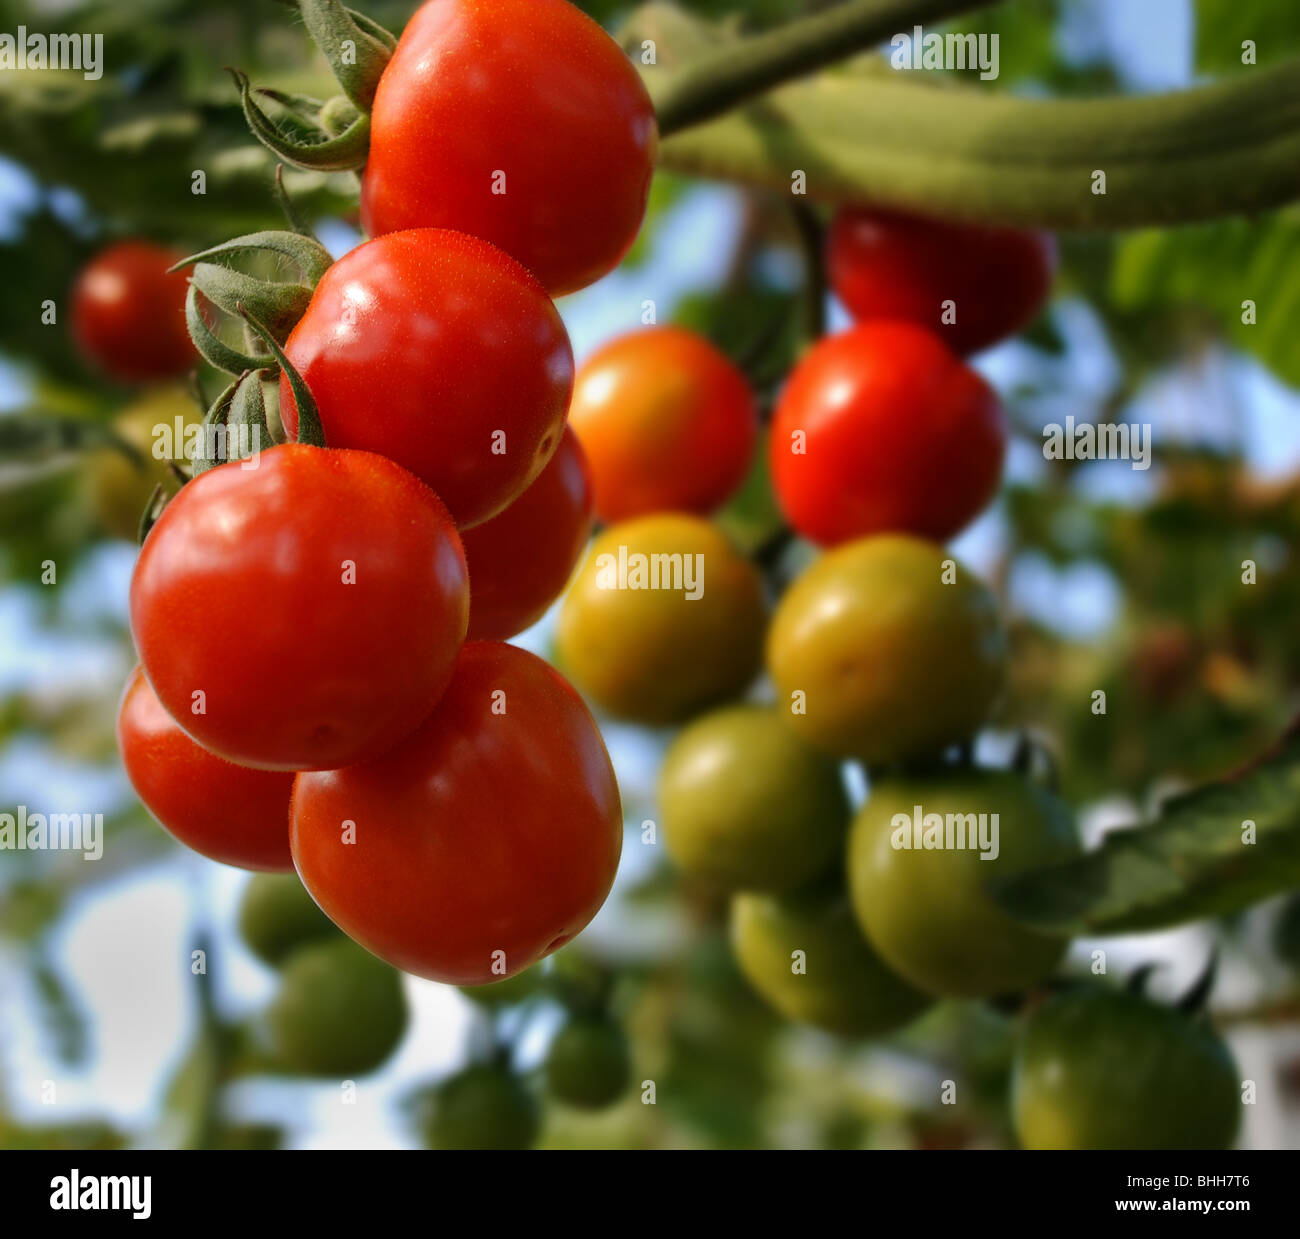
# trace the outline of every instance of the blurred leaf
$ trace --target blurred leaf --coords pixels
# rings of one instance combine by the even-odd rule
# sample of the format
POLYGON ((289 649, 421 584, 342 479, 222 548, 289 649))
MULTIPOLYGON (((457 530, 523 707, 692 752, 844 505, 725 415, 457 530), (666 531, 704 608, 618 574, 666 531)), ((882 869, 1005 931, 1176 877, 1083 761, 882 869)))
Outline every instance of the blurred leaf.
POLYGON ((1138 828, 1111 832, 1099 847, 1078 860, 996 883, 995 892, 1003 906, 1018 918, 1050 931, 1077 934, 1105 934, 1139 932, 1232 913, 1260 900, 1300 886, 1300 729, 1297 725, 1274 752, 1237 777, 1206 786, 1166 802, 1156 820, 1138 828), (1243 822, 1254 822, 1255 842, 1243 841, 1243 822))
POLYGON ((1196 64, 1201 70, 1209 72, 1252 71, 1252 66, 1243 65, 1243 42, 1250 39, 1255 45, 1255 55, 1259 64, 1270 64, 1300 52, 1300 5, 1269 0, 1195 0, 1196 28, 1196 64))

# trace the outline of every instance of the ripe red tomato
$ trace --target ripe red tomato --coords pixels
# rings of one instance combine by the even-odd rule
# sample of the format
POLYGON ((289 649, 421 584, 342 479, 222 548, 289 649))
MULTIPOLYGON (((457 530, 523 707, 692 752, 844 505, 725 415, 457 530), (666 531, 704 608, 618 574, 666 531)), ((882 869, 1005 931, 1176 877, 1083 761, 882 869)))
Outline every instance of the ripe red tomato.
POLYGON ((828 271, 835 293, 858 321, 889 319, 911 321, 936 331, 952 351, 964 355, 981 350, 1019 331, 1035 317, 1049 296, 1056 265, 1055 243, 1048 234, 1008 228, 971 226, 879 210, 842 210, 833 222, 828 241, 828 271), (952 302, 950 321, 945 322, 945 302, 952 302))
POLYGON ((752 460, 758 427, 756 399, 743 373, 707 340, 693 332, 677 327, 655 327, 623 335, 597 351, 578 371, 569 418, 592 464, 596 514, 607 524, 659 511, 711 512, 725 502, 741 484, 752 460))
POLYGON ((184 272, 169 274, 167 270, 186 255, 146 241, 126 241, 107 247, 81 271, 72 293, 72 323, 74 338, 87 359, 117 381, 130 383, 167 379, 187 372, 198 359, 186 327, 185 310, 189 276, 184 272))
POLYGON ((186 485, 163 513, 144 543, 131 585, 131 627, 145 672, 164 707, 203 746, 233 762, 273 770, 331 769, 380 753, 409 734, 432 709, 449 678, 467 626, 468 586, 463 551, 449 515, 434 494, 394 462, 372 454, 289 444, 264 451, 255 469, 236 462, 214 468, 186 485))
POLYGON ((622 821, 618 789, 604 744, 581 698, 552 667, 528 652, 496 641, 466 644, 451 683, 432 714, 406 742, 373 762, 325 773, 301 774, 295 782, 290 842, 299 876, 325 913, 351 937, 396 967, 431 979, 461 985, 483 985, 520 972, 576 935, 598 911, 612 884, 621 851, 622 821))
POLYGON ((556 297, 589 285, 614 268, 634 241, 643 219, 656 156, 657 130, 652 103, 632 63, 599 25, 565 0, 430 0, 412 17, 380 82, 372 111, 370 153, 363 184, 363 219, 371 236, 417 227, 451 228, 493 241, 529 268, 556 297))
POLYGON ((506 511, 462 535, 472 590, 468 639, 507 639, 535 624, 564 589, 588 539, 592 525, 592 493, 588 469, 581 446, 571 428, 566 428, 556 453, 536 481, 506 511))
POLYGON ((999 399, 983 378, 951 354, 933 333, 903 322, 870 322, 822 340, 801 361, 790 376, 775 413, 770 444, 771 472, 779 506, 798 533, 827 546, 879 532, 910 532, 941 541, 959 532, 990 502, 1000 480, 1008 433, 999 399))
MULTIPOLYGON (((453 232, 427 229, 395 234, 361 245, 328 269, 285 349, 315 396, 328 446, 380 452, 416 474, 442 498, 461 527, 476 525, 503 510, 538 476, 559 443, 572 387, 573 359, 565 327, 544 289, 509 256, 484 241, 453 232)), ((285 425, 295 435, 298 411, 286 379, 280 386, 285 425)))
POLYGON ((289 807, 294 774, 262 771, 234 765, 208 752, 187 736, 163 708, 138 666, 129 676, 119 708, 116 730, 118 747, 130 782, 147 808, 168 832, 191 849, 222 863, 253 870, 291 872, 293 867, 289 844, 289 807))

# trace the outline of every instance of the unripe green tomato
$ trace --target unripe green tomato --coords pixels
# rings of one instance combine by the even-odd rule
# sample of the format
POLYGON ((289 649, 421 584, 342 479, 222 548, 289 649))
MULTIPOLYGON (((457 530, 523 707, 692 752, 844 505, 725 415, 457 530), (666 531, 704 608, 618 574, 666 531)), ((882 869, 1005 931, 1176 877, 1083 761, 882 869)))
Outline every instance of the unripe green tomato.
POLYGON ((641 723, 664 726, 743 694, 760 667, 766 608, 758 572, 714 525, 693 515, 666 513, 638 518, 612 526, 596 539, 564 603, 557 630, 557 659, 581 690, 610 715, 641 723))
POLYGON ((1294 895, 1286 901, 1274 927, 1273 943, 1276 954, 1283 961, 1300 969, 1300 895, 1294 895))
POLYGON ((580 1109, 602 1109, 615 1103, 628 1087, 631 1067, 627 1038, 621 1028, 610 1020, 596 1017, 584 1017, 572 1020, 562 1027, 551 1043, 545 1065, 548 1092, 559 1101, 580 1109))
POLYGON ((179 488, 166 460, 154 456, 157 429, 166 427, 175 462, 182 467, 188 463, 191 445, 187 437, 190 428, 201 424, 203 415, 193 399, 181 388, 166 388, 147 395, 117 417, 111 426, 114 433, 140 455, 138 464, 116 449, 107 447, 93 453, 87 460, 87 484, 91 505, 104 532, 123 540, 135 542, 144 508, 159 484, 170 493, 179 488), (178 418, 184 431, 179 440, 175 432, 178 418))
POLYGON ((805 741, 828 752, 877 764, 923 755, 967 738, 985 721, 1001 690, 1005 660, 1005 638, 991 593, 938 546, 910 536, 887 534, 858 540, 824 554, 791 586, 779 603, 767 639, 767 666, 777 686, 780 715, 805 741))
POLYGON ((967 770, 876 780, 850 831, 848 857, 849 886, 854 912, 867 937, 889 965, 918 987, 937 995, 961 997, 989 996, 1021 989, 1048 976, 1066 950, 1069 941, 1019 925, 999 907, 986 888, 989 883, 1026 870, 1065 861, 1079 854, 1079 845, 1070 812, 1062 802, 1038 784, 1007 771, 967 770), (922 841, 943 845, 917 848, 913 822, 933 814, 943 818, 939 837, 923 836, 922 841), (985 814, 986 840, 965 835, 972 821, 985 814), (949 815, 957 815, 953 840, 947 839, 949 815))
POLYGON ((732 947, 742 972, 765 1001, 787 1019, 845 1036, 862 1037, 880 1036, 908 1023, 933 1002, 929 995, 922 993, 891 971, 864 939, 841 892, 819 886, 796 894, 782 896, 745 894, 732 897, 730 915, 732 947))
POLYGON ((1015 1129, 1023 1147, 1031 1149, 1228 1149, 1234 1141, 1241 1114, 1238 1071, 1228 1048, 1212 1029, 1179 1011, 1125 991, 1086 989, 1055 994, 1032 1013, 1022 1031, 1013 1067, 1012 1106, 1015 1129))
POLYGON ((255 874, 244 888, 238 911, 238 928, 241 937, 252 953, 269 965, 276 967, 300 947, 315 942, 336 937, 341 933, 318 907, 295 874, 266 874, 255 874))
POLYGON ((482 1064, 469 1067, 441 1084, 435 1094, 426 1133, 427 1142, 431 1148, 443 1150, 510 1150, 530 1148, 536 1141, 541 1126, 538 1102, 508 1066, 482 1064))
POLYGON ((737 706, 710 713, 687 726, 669 750, 659 773, 658 795, 666 846, 677 865, 690 875, 730 890, 790 890, 825 870, 841 848, 851 811, 837 762, 809 748, 785 726, 774 710, 753 706, 737 706))
POLYGON ((279 989, 266 1015, 270 1045, 277 1060, 290 1070, 308 1075, 327 1076, 362 1075, 382 1065, 398 1047, 407 1027, 408 1011, 400 973, 345 937, 337 940, 308 945, 295 952, 283 966, 279 989))

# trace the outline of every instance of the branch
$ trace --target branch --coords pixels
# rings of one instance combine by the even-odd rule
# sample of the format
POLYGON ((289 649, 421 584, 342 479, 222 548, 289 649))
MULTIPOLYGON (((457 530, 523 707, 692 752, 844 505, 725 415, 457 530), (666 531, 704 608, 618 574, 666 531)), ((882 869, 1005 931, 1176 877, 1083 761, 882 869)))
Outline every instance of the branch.
POLYGON ((879 43, 919 23, 942 20, 958 13, 988 6, 993 0, 849 0, 824 12, 739 41, 691 63, 676 76, 656 104, 660 131, 663 137, 721 115, 756 96, 879 43))

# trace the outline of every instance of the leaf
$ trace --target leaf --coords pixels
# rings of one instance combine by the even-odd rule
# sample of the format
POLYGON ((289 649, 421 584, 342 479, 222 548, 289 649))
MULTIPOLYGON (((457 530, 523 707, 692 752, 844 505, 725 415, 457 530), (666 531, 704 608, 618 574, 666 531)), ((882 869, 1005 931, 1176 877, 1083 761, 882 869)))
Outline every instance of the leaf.
POLYGON ((1238 775, 1200 788, 1168 801, 1155 821, 1134 829, 1112 832, 1098 848, 1076 860, 995 883, 992 891, 1011 916, 1045 930, 1071 934, 1115 934, 1161 929, 1195 920, 1231 914, 1271 896, 1300 886, 1300 724, 1297 720, 1278 748, 1238 775), (1243 841, 1243 822, 1254 822, 1255 842, 1243 841))
POLYGON ((1292 208, 1261 220, 1232 220, 1175 231, 1142 231, 1121 240, 1112 273, 1111 293, 1118 309, 1149 315, 1164 310, 1189 308, 1209 317, 1228 339, 1257 358, 1288 383, 1300 387, 1300 352, 1295 345, 1300 336, 1300 210, 1292 208), (1256 323, 1243 323, 1243 301, 1254 302, 1256 323))

